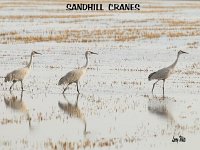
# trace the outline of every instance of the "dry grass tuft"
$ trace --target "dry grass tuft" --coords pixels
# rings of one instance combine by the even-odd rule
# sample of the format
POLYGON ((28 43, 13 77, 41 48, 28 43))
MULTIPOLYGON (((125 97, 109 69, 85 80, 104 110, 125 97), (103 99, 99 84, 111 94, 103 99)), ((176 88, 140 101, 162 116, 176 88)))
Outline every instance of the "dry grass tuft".
MULTIPOLYGON (((155 28, 150 27, 150 28, 145 27, 143 28, 128 28, 116 29, 118 28, 110 29, 104 29, 82 30, 75 30, 53 31, 46 31, 44 35, 40 33, 38 35, 37 33, 28 35, 25 33, 20 34, 15 31, 11 32, 1 33, 0 35, 0 39, 1 39, 0 43, 6 44, 7 43, 13 43, 20 42, 24 43, 43 42, 51 41, 62 42, 85 42, 83 43, 92 42, 113 41, 124 42, 129 41, 133 41, 137 39, 156 39, 161 37, 162 36, 166 36, 170 38, 173 38, 185 36, 198 36, 200 35, 200 31, 195 28, 196 29, 188 30, 178 30, 175 28, 165 28, 153 27, 155 28)), ((196 43, 195 46, 197 46, 196 43)))

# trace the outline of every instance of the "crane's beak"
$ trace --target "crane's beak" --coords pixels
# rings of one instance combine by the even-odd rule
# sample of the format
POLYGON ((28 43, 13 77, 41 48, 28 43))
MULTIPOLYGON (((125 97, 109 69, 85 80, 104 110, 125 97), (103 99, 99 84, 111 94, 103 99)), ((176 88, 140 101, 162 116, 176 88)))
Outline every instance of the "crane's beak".
POLYGON ((37 52, 35 52, 35 54, 38 54, 43 55, 41 53, 37 52))
POLYGON ((189 53, 182 51, 182 53, 189 54, 189 53))
POLYGON ((95 54, 98 55, 98 53, 91 52, 91 54, 95 54))

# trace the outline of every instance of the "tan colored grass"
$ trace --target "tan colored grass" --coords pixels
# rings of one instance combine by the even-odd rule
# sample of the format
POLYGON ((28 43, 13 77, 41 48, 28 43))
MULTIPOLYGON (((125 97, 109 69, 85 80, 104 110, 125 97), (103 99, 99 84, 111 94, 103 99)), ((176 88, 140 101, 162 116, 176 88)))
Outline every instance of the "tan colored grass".
POLYGON ((187 20, 183 20, 175 19, 177 20, 173 19, 164 19, 160 20, 161 22, 168 25, 169 26, 186 26, 184 27, 188 26, 192 27, 196 26, 200 26, 200 21, 195 21, 187 20))
POLYGON ((103 138, 95 140, 92 141, 88 139, 81 141, 78 142, 62 141, 55 142, 50 139, 44 143, 45 148, 50 149, 82 149, 86 149, 103 148, 108 148, 115 145, 116 144, 118 144, 122 142, 125 143, 133 143, 137 140, 139 140, 132 137, 126 137, 121 139, 119 138, 114 138, 106 139, 108 138, 103 138))
POLYGON ((54 18, 58 18, 56 19, 61 18, 59 19, 66 18, 83 18, 96 17, 101 16, 105 16, 108 14, 92 14, 88 15, 90 14, 85 15, 87 14, 83 14, 81 15, 27 15, 25 16, 21 15, 5 16, 0 16, 0 19, 4 19, 15 20, 22 19, 26 20, 33 19, 43 19, 54 18))
POLYGON ((85 42, 83 43, 91 42, 112 41, 124 42, 127 41, 133 41, 137 39, 154 39, 159 38, 162 36, 166 36, 172 38, 187 36, 200 36, 200 32, 197 27, 193 30, 177 30, 176 28, 172 28, 170 29, 166 27, 167 28, 163 28, 155 27, 156 28, 151 27, 149 28, 145 27, 143 28, 128 28, 116 29, 118 28, 110 29, 104 29, 82 30, 67 30, 54 32, 52 31, 46 31, 47 35, 36 35, 38 34, 30 35, 20 34, 15 32, 5 33, 1 33, 0 35, 0 39, 2 39, 0 43, 20 42, 26 43, 41 42, 53 41, 60 42, 85 42))
POLYGON ((194 41, 196 42, 187 43, 188 47, 191 48, 198 48, 199 42, 194 41))
POLYGON ((147 39, 153 39, 158 38, 163 34, 158 33, 154 33, 152 32, 148 33, 148 32, 144 34, 143 37, 147 39))
POLYGON ((12 31, 10 32, 6 32, 0 33, 0 37, 3 36, 7 36, 10 35, 8 36, 15 35, 18 33, 16 31, 12 31))
POLYGON ((189 35, 182 32, 169 32, 168 31, 167 36, 172 38, 173 37, 179 37, 183 36, 187 36, 189 35))
MULTIPOLYGON (((175 19, 164 19, 151 18, 147 19, 129 20, 122 22, 122 26, 114 26, 102 29, 88 29, 82 30, 84 29, 70 30, 65 30, 57 31, 47 30, 44 35, 39 32, 39 33, 30 34, 24 33, 26 31, 18 31, 20 32, 12 31, 5 33, 4 32, 0 33, 0 43, 16 43, 24 42, 22 43, 41 42, 49 41, 64 42, 83 42, 85 43, 90 42, 113 41, 125 42, 126 41, 133 41, 137 39, 156 39, 165 36, 172 38, 187 36, 199 36, 200 34, 199 25, 200 27, 200 21, 196 21, 175 19), (137 26, 141 23, 147 23, 147 26, 141 28, 137 26), (150 22, 159 24, 156 26, 148 26, 149 21, 150 22), (130 23, 134 25, 126 27, 126 23, 130 23)), ((88 18, 95 22, 99 22, 98 18, 91 18, 93 17, 109 15, 113 15, 115 12, 110 11, 109 13, 103 12, 91 14, 75 14, 77 13, 71 14, 61 15, 57 14, 53 15, 28 15, 0 16, 0 20, 20 20, 20 19, 32 22, 35 19, 42 19, 42 20, 50 18, 59 18, 59 23, 65 24, 65 18, 74 18, 74 20, 78 20, 80 18, 88 18)), ((173 11, 177 10, 173 8, 172 9, 165 6, 159 6, 154 2, 149 2, 150 5, 146 5, 142 10, 132 12, 143 13, 152 13, 156 12, 157 13, 169 11, 173 11)), ((33 1, 29 2, 36 5, 34 7, 43 3, 46 5, 51 5, 55 4, 52 0, 49 4, 46 0, 40 1, 33 1)), ((27 3, 23 1, 21 5, 19 1, 15 1, 12 5, 18 5, 22 6, 27 3)), ((55 3, 65 3, 65 0, 60 0, 55 3)), ((106 0, 102 2, 110 2, 110 0, 106 0)), ((10 2, 3 4, 8 6, 10 2)), ((123 11, 124 14, 128 12, 123 11)), ((80 2, 76 0, 74 2, 80 2)), ((48 26, 49 22, 46 22, 48 26)), ((177 5, 172 5, 175 7, 177 5)))
POLYGON ((171 12, 175 12, 175 9, 154 9, 156 10, 148 9, 142 9, 144 10, 136 11, 134 12, 137 13, 164 13, 171 12))

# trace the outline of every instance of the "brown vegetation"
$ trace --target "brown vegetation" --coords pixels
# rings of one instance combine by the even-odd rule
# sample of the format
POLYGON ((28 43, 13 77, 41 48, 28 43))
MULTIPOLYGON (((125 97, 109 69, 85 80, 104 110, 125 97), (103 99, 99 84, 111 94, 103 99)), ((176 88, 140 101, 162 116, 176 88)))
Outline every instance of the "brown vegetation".
POLYGON ((162 36, 166 36, 172 38, 176 37, 189 36, 198 36, 200 35, 200 31, 195 28, 196 29, 188 30, 178 30, 175 28, 159 28, 155 27, 157 28, 140 28, 142 29, 135 28, 113 29, 104 29, 82 30, 68 30, 53 32, 54 31, 45 32, 48 34, 44 35, 36 35, 38 34, 32 35, 28 35, 17 33, 16 31, 10 32, 0 33, 0 37, 1 41, 0 43, 16 43, 20 42, 24 43, 41 42, 49 41, 64 42, 91 42, 112 41, 118 41, 122 42, 127 41, 133 41, 137 39, 154 39, 159 38, 162 36))

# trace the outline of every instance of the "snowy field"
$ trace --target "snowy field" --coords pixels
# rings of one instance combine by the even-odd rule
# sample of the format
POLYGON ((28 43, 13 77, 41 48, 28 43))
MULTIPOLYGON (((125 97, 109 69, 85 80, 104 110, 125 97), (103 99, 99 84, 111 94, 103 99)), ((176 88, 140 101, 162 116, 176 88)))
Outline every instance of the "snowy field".
MULTIPOLYGON (((30 76, 24 80, 24 90, 21 94, 21 83, 16 83, 11 94, 9 90, 11 83, 5 83, 3 78, 0 78, 0 149, 103 149, 151 149, 162 150, 176 149, 185 150, 198 148, 200 135, 200 52, 200 1, 140 1, 141 11, 114 11, 82 12, 65 10, 66 1, 34 1, 0 1, 0 76, 4 77, 8 72, 26 65, 30 58, 32 49, 43 54, 35 56, 30 76), (71 84, 63 97, 63 87, 58 85, 59 79, 69 71, 85 65, 85 58, 84 54, 87 49, 99 54, 89 56, 89 66, 87 74, 80 82, 80 95, 77 95, 75 84, 71 84), (162 98, 162 81, 158 82, 152 96, 151 89, 154 81, 148 81, 148 75, 154 71, 172 64, 175 60, 179 50, 187 51, 188 55, 181 55, 174 74, 165 83, 165 99, 162 98), (185 142, 172 142, 173 136, 177 139, 180 135, 186 138, 185 142), (29 114, 31 121, 27 119, 29 114), (86 132, 83 131, 86 126, 86 132)), ((111 1, 102 1, 106 5, 111 1)))

